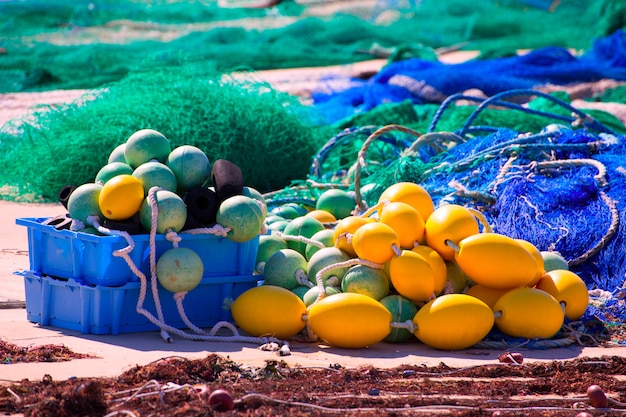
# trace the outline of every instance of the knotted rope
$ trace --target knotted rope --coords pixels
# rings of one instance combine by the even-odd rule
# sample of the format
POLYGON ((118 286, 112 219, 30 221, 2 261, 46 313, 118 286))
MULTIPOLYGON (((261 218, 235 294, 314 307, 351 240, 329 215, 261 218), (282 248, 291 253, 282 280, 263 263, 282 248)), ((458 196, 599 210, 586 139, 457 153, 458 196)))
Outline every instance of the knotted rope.
MULTIPOLYGON (((150 285, 155 305, 157 317, 143 307, 147 293, 148 283, 148 278, 136 265, 129 254, 136 246, 130 234, 124 231, 113 230, 100 226, 98 216, 91 216, 88 220, 101 234, 123 237, 127 242, 127 246, 113 252, 113 255, 124 259, 133 273, 139 278, 140 288, 136 306, 136 311, 147 318, 150 322, 161 330, 161 337, 168 343, 174 342, 170 333, 188 340, 216 342, 237 342, 266 345, 275 344, 281 349, 288 351, 288 343, 273 337, 254 337, 241 335, 236 327, 226 321, 217 322, 208 333, 191 322, 185 313, 183 301, 187 292, 178 292, 173 295, 178 311, 184 323, 193 333, 187 332, 167 324, 162 309, 158 288, 158 279, 156 273, 156 243, 158 211, 158 205, 156 199, 156 192, 162 189, 158 187, 152 187, 148 193, 148 201, 152 210, 151 227, 149 235, 150 285), (226 329, 232 333, 231 335, 216 335, 220 329, 226 329)), ((166 239, 172 243, 173 247, 178 247, 183 238, 184 233, 193 234, 213 234, 219 236, 225 236, 230 229, 217 225, 210 228, 203 228, 188 230, 181 234, 168 230, 165 234, 166 239)))

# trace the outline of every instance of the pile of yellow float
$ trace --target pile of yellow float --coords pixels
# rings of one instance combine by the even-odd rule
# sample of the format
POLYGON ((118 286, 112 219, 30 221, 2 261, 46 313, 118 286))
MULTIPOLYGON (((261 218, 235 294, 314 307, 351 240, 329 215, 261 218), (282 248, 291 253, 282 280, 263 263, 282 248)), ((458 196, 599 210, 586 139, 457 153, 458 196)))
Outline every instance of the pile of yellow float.
POLYGON ((362 348, 382 341, 401 342, 414 336, 426 345, 443 350, 464 349, 477 344, 495 327, 504 334, 513 337, 550 339, 561 329, 565 320, 576 320, 584 314, 589 301, 587 286, 578 275, 568 270, 566 261, 556 253, 542 252, 530 242, 492 232, 479 212, 459 205, 449 204, 435 208, 431 197, 423 187, 413 183, 396 183, 383 192, 377 205, 358 215, 352 215, 356 200, 348 192, 336 189, 328 190, 320 195, 315 209, 303 214, 290 207, 279 207, 269 212, 266 221, 269 233, 260 237, 257 272, 264 274, 264 285, 249 289, 232 303, 233 318, 239 327, 252 336, 273 336, 283 339, 290 339, 305 329, 329 345, 348 348, 362 348))

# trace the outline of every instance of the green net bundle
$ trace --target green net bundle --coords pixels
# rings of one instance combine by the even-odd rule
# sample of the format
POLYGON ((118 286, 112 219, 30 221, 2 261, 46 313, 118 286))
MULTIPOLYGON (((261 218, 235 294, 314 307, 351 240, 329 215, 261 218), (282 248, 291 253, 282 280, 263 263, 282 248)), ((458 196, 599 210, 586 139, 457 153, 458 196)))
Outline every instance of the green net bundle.
POLYGON ((351 7, 333 14, 321 11, 323 7, 285 0, 271 9, 225 8, 214 2, 152 2, 113 0, 95 2, 62 0, 54 2, 32 0, 27 2, 1 2, 0 10, 0 92, 99 87, 105 83, 121 79, 130 72, 147 68, 178 67, 181 62, 201 61, 222 71, 243 67, 255 70, 341 64, 382 57, 394 59, 428 55, 427 48, 453 47, 479 51, 485 56, 502 56, 518 50, 551 45, 585 50, 594 38, 604 36, 624 26, 625 4, 609 0, 590 2, 579 0, 560 2, 536 1, 496 1, 468 2, 464 0, 430 0, 404 3, 378 0, 373 8, 369 2, 352 2, 351 7))
POLYGON ((177 69, 137 73, 71 104, 60 107, 41 108, 27 119, 6 124, 0 132, 0 163, 3 167, 0 177, 4 198, 27 200, 55 200, 61 187, 92 181, 114 147, 122 143, 135 131, 144 128, 152 128, 165 134, 175 146, 186 144, 197 146, 209 156, 210 160, 227 159, 241 166, 246 183, 262 192, 288 185, 291 179, 306 176, 310 163, 310 157, 332 134, 330 128, 317 126, 313 110, 303 105, 294 97, 277 92, 266 85, 225 78, 195 65, 187 65, 177 69))

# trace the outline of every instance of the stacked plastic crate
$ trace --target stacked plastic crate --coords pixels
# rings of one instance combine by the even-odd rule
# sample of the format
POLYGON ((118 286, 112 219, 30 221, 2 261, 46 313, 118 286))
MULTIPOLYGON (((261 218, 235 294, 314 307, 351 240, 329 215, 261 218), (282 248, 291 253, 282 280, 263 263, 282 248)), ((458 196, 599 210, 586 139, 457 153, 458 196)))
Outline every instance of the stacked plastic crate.
MULTIPOLYGON (((15 272, 24 277, 26 298, 27 320, 41 325, 57 327, 89 334, 115 334, 159 330, 144 316, 136 311, 142 283, 125 259, 113 254, 129 245, 122 236, 101 236, 68 230, 59 230, 52 225, 45 224, 46 218, 17 218, 16 223, 28 228, 29 270, 15 272)), ((230 302, 248 289, 257 285, 260 277, 254 273, 259 237, 242 243, 210 234, 179 234, 182 240, 177 245, 194 250, 202 259, 204 270, 201 283, 184 297, 184 310, 191 322, 198 327, 209 327, 220 321, 232 321, 229 306, 230 302)), ((134 247, 129 253, 130 259, 147 278, 147 294, 142 307, 155 315, 155 300, 151 292, 150 243, 148 234, 132 235, 134 247)), ((186 327, 178 312, 174 294, 158 286, 158 298, 167 324, 181 329, 186 327)), ((162 234, 156 236, 156 258, 173 246, 162 234)))

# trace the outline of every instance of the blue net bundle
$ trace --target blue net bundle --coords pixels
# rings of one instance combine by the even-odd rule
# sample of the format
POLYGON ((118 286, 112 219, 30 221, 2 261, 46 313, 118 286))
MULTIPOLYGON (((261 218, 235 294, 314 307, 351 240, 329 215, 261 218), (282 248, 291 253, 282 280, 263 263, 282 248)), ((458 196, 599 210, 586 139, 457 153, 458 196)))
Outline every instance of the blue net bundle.
POLYGON ((447 64, 442 62, 415 58, 390 63, 368 80, 353 79, 345 80, 343 87, 328 92, 329 78, 321 91, 312 94, 315 105, 325 116, 329 123, 340 123, 343 119, 370 111, 380 105, 408 101, 414 104, 442 103, 449 96, 471 90, 478 90, 488 97, 508 90, 536 88, 547 85, 567 86, 574 83, 595 82, 606 79, 626 81, 626 35, 621 29, 608 36, 597 39, 589 50, 577 57, 565 48, 553 46, 536 49, 527 54, 489 59, 478 59, 456 64, 447 64))
MULTIPOLYGON (((401 157, 370 176, 366 169, 362 181, 354 185, 361 188, 371 184, 377 185, 369 191, 361 194, 365 207, 374 205, 383 190, 391 184, 402 181, 416 182, 425 187, 432 196, 436 206, 452 203, 474 208, 482 212, 494 231, 531 242, 543 251, 557 251, 565 257, 571 270, 580 275, 595 296, 583 321, 599 320, 606 324, 623 322, 626 318, 624 302, 626 271, 626 181, 626 137, 555 97, 531 90, 517 90, 497 95, 483 102, 467 119, 469 123, 454 132, 438 132, 435 118, 429 132, 413 138, 415 142, 401 157), (554 122, 536 133, 492 126, 472 125, 471 121, 489 105, 506 104, 498 99, 525 95, 538 95, 571 112, 570 118, 554 113, 554 122), (413 146, 421 141, 425 146, 413 146)), ((529 117, 534 112, 527 107, 513 106, 507 113, 521 112, 529 117)))

